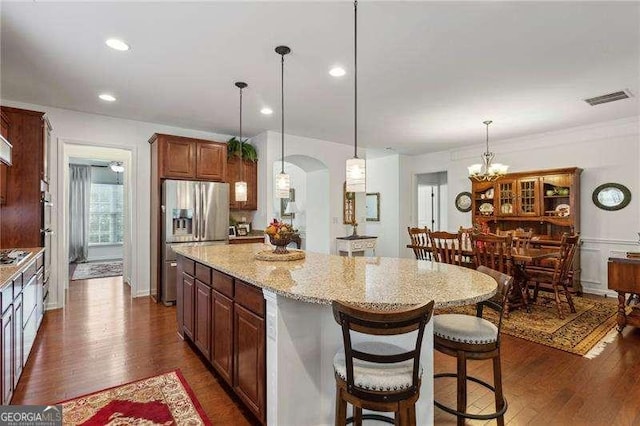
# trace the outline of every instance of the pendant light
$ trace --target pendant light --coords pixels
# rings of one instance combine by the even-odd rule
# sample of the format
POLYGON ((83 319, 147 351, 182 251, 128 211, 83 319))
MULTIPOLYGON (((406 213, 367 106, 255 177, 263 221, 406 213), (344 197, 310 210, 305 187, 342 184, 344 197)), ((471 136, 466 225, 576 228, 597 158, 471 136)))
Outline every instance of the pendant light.
POLYGON ((495 156, 495 153, 489 151, 489 125, 493 123, 490 119, 482 123, 486 125, 486 151, 481 155, 482 162, 468 167, 469 177, 477 181, 493 181, 497 180, 506 174, 509 166, 498 163, 492 163, 495 156))
POLYGON ((277 54, 281 55, 281 172, 277 175, 275 184, 276 186, 276 197, 282 199, 288 199, 290 191, 290 176, 284 172, 284 140, 285 136, 284 129, 284 56, 290 53, 291 49, 286 46, 279 46, 275 48, 277 54))
POLYGON ((240 166, 241 168, 240 181, 235 183, 235 202, 247 202, 247 183, 244 179, 244 169, 243 148, 242 116, 243 89, 247 87, 247 83, 243 82, 236 82, 235 86, 239 88, 240 94, 240 104, 239 125, 239 135, 241 144, 240 147, 240 166))
POLYGON ((354 1, 354 157, 346 161, 346 192, 366 192, 366 163, 364 159, 358 158, 357 145, 357 135, 358 131, 357 126, 357 1, 354 1))

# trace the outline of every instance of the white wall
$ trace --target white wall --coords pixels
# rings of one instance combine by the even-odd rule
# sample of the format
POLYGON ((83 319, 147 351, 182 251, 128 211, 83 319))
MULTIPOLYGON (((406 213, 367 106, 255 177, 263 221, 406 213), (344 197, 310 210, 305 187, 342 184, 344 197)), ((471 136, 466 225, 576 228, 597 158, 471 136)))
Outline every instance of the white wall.
MULTIPOLYGON (((640 128, 638 117, 573 128, 491 143, 491 149, 496 153, 496 161, 510 165, 510 172, 577 166, 584 169, 581 178, 581 233, 583 244, 581 248, 582 281, 585 291, 600 294, 607 292, 607 276, 606 262, 611 253, 638 249, 636 232, 640 231, 640 128), (622 210, 611 212, 598 209, 591 201, 592 192, 599 185, 607 182, 617 182, 625 185, 631 190, 632 198, 630 205, 622 210)), ((467 166, 477 161, 484 148, 481 144, 469 148, 411 157, 402 156, 400 169, 401 195, 400 230, 406 234, 406 227, 415 223, 415 207, 411 196, 414 192, 416 174, 446 170, 448 174, 449 197, 448 221, 450 230, 455 230, 460 225, 467 226, 471 224, 471 213, 460 213, 454 206, 454 199, 459 192, 470 190, 471 184, 467 176, 467 166)), ((400 252, 405 258, 413 255, 404 246, 408 237, 403 237, 400 244, 400 252)))
MULTIPOLYGON (((20 103, 2 99, 0 102, 4 105, 46 112, 53 127, 55 136, 52 141, 51 154, 51 172, 52 180, 50 187, 55 204, 53 210, 54 217, 60 213, 57 208, 58 198, 57 165, 59 161, 57 156, 59 140, 76 141, 108 147, 127 147, 133 151, 132 180, 137 195, 133 202, 133 225, 134 233, 133 237, 136 241, 136 264, 131 279, 136 281, 137 292, 134 296, 142 296, 150 294, 150 190, 150 148, 148 141, 152 134, 157 132, 226 142, 231 136, 152 123, 121 119, 43 106, 20 103)), ((55 264, 52 270, 52 285, 57 285, 57 269, 55 264)), ((62 300, 51 300, 51 307, 59 307, 62 300)), ((68 260, 63 256, 58 256, 59 250, 54 253, 66 265, 68 260)), ((52 244, 56 247, 60 243, 54 240, 52 244)))
POLYGON ((378 237, 376 255, 390 257, 398 257, 400 240, 399 239, 398 226, 400 210, 400 188, 399 184, 400 164, 400 156, 396 154, 372 158, 368 155, 366 161, 366 185, 367 193, 380 192, 380 222, 366 221, 365 234, 378 237))
MULTIPOLYGON (((326 167, 329 179, 328 192, 317 194, 320 198, 328 195, 329 224, 323 224, 329 232, 322 236, 323 241, 314 242, 331 252, 335 252, 335 237, 351 234, 351 226, 343 225, 342 220, 342 190, 345 179, 345 161, 353 156, 353 148, 347 145, 326 141, 290 135, 286 135, 285 144, 285 160, 290 157, 301 156, 311 157, 326 167)), ((271 172, 274 162, 279 161, 281 157, 281 142, 280 133, 269 131, 254 137, 251 141, 256 147, 260 159, 258 169, 259 176, 267 176, 266 182, 259 182, 258 199, 259 210, 254 217, 255 228, 266 226, 274 210, 273 193, 273 177, 271 172)), ((358 224, 365 224, 364 194, 358 198, 357 213, 358 224)), ((307 214, 307 223, 312 222, 311 209, 307 214)), ((308 248, 311 242, 307 241, 308 248)))

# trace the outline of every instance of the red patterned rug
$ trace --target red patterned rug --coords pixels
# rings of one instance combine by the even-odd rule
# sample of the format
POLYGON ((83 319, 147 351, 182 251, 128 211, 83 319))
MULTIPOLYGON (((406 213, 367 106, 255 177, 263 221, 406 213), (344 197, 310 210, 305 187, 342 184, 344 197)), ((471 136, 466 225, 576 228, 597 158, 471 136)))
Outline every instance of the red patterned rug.
POLYGON ((63 407, 63 424, 68 425, 191 425, 212 425, 179 370, 174 371, 103 390, 61 403, 63 407))

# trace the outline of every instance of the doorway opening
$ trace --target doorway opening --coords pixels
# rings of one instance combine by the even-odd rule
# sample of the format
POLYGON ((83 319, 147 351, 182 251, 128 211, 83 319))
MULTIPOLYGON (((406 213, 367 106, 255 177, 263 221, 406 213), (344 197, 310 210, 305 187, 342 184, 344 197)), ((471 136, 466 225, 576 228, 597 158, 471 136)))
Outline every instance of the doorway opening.
POLYGON ((447 172, 424 173, 417 175, 417 191, 416 195, 417 199, 417 209, 418 227, 427 227, 431 230, 435 231, 448 230, 447 212, 447 172))
POLYGON ((62 142, 59 146, 58 180, 59 206, 58 224, 59 234, 57 255, 58 277, 58 302, 64 308, 70 282, 84 283, 83 288, 90 289, 86 280, 97 279, 115 284, 119 291, 129 298, 137 294, 135 271, 137 247, 134 238, 132 200, 135 200, 132 166, 135 158, 133 149, 91 145, 80 142, 62 142))
MULTIPOLYGON (((298 230, 301 238, 301 249, 322 253, 329 253, 331 245, 330 237, 329 182, 329 171, 327 166, 322 162, 314 158, 303 155, 285 156, 284 169, 290 176, 292 189, 289 199, 277 199, 274 193, 272 202, 273 210, 273 217, 288 223, 292 223, 294 228, 298 230)), ((281 160, 272 163, 273 182, 281 170, 281 160)))
POLYGON ((122 176, 124 169, 122 162, 72 157, 69 161, 69 269, 70 281, 87 280, 109 277, 122 277, 123 273, 124 209, 124 189, 122 176))

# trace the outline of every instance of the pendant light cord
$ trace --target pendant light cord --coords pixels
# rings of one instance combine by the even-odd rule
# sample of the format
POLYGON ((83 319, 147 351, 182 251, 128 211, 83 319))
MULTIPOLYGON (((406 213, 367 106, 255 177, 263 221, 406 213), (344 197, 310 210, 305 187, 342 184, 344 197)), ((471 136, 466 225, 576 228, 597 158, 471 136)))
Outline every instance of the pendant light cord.
POLYGON ((243 89, 241 86, 240 91, 240 118, 239 123, 240 143, 241 141, 240 150, 240 159, 241 165, 240 163, 241 171, 241 181, 245 182, 244 181, 244 170, 243 147, 243 132, 242 123, 243 101, 243 89))
POLYGON ((284 53, 281 56, 281 174, 284 174, 284 53))
POLYGON ((488 132, 489 126, 488 122, 486 125, 486 152, 488 155, 489 151, 489 134, 488 132))
POLYGON ((358 158, 357 147, 358 124, 357 123, 358 118, 357 97, 357 77, 358 73, 357 62, 357 0, 355 0, 354 3, 354 158, 358 158))

